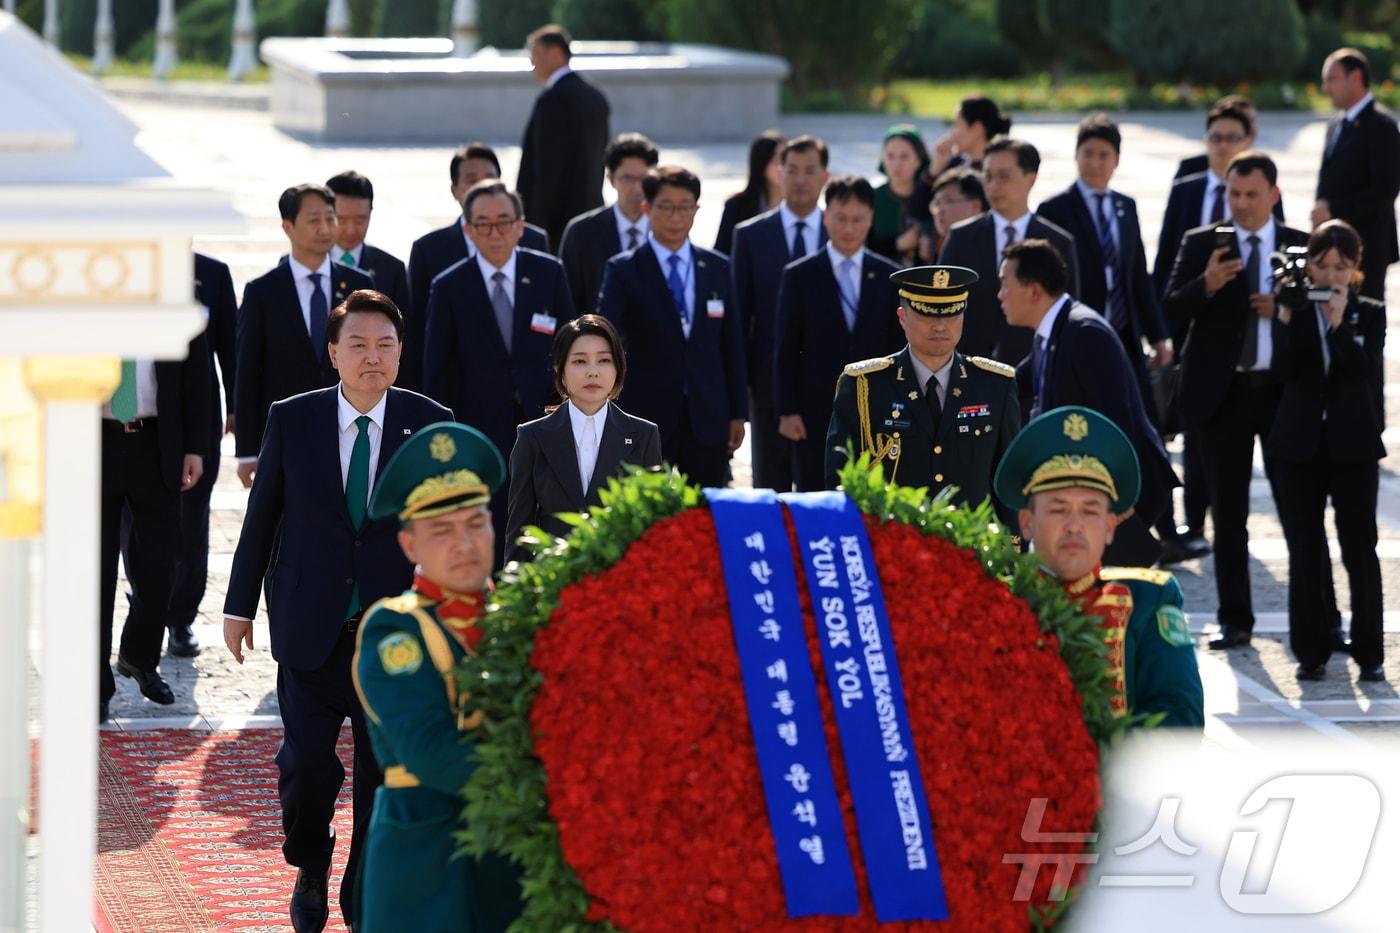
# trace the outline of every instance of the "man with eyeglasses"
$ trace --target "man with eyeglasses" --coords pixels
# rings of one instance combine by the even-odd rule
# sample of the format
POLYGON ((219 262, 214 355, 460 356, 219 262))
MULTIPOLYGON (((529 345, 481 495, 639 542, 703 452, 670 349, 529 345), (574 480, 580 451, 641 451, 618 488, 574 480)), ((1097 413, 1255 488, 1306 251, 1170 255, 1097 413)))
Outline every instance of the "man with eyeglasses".
MULTIPOLYGON (((482 430, 508 457, 520 423, 542 417, 555 395, 550 351, 557 328, 576 316, 562 262, 550 255, 518 247, 523 228, 522 204, 518 195, 496 179, 479 182, 463 199, 475 255, 450 267, 434 279, 429 293, 424 365, 424 393, 451 408, 458 420, 482 430)), ((498 491, 492 509, 496 532, 496 563, 500 565, 505 547, 505 523, 508 510, 504 491, 498 491)))
POLYGON ((729 458, 743 441, 748 414, 742 322, 735 306, 728 258, 693 244, 689 238, 701 189, 700 178, 680 166, 664 166, 650 171, 642 186, 652 233, 643 247, 614 256, 607 264, 596 310, 618 327, 626 343, 628 368, 626 384, 619 402, 626 410, 659 426, 664 460, 682 471, 691 481, 704 486, 725 486, 729 479, 729 458))
POLYGON ((605 265, 613 255, 636 248, 645 242, 650 228, 643 206, 645 202, 642 185, 648 171, 659 162, 659 153, 655 143, 641 133, 624 133, 614 138, 603 155, 608 182, 618 194, 614 204, 597 208, 574 217, 564 232, 559 254, 567 273, 576 310, 581 314, 592 312, 596 304, 605 265))

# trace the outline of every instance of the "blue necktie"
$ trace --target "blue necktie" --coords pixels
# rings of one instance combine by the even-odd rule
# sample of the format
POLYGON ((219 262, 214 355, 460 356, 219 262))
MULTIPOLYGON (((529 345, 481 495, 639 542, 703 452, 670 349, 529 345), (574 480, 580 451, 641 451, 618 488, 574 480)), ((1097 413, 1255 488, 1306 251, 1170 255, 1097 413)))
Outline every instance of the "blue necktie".
POLYGON ((1124 283, 1124 277, 1118 269, 1116 247, 1113 239, 1108 199, 1105 193, 1095 193, 1098 204, 1098 235, 1103 264, 1106 270, 1111 270, 1112 283, 1107 298, 1107 318, 1117 331, 1122 332, 1127 328, 1124 283))
POLYGON ((846 258, 840 264, 840 271, 837 277, 843 308, 843 314, 849 332, 853 332, 856 323, 857 313, 857 299, 853 280, 855 269, 853 260, 846 258))
POLYGON ((673 254, 667 258, 670 267, 667 281, 673 300, 684 325, 688 327, 691 321, 690 313, 686 299, 684 283, 679 273, 679 265, 682 259, 677 255, 673 254))
POLYGON ((326 324, 329 312, 327 299, 320 285, 321 273, 313 272, 308 275, 313 287, 310 303, 310 315, 309 334, 318 359, 325 361, 327 352, 326 324))
POLYGON ((807 254, 805 239, 805 222, 798 220, 794 225, 794 230, 790 258, 795 259, 803 257, 807 254))

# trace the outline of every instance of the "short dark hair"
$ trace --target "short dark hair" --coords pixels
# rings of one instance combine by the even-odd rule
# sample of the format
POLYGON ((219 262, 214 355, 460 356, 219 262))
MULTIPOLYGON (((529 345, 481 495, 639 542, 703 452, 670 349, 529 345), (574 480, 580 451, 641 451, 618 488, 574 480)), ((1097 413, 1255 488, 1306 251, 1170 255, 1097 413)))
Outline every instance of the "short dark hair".
POLYGON ((1111 145, 1116 153, 1121 153, 1121 132, 1119 126, 1106 113, 1098 112, 1085 117, 1078 126, 1076 149, 1088 140, 1096 139, 1104 141, 1111 145))
POLYGON ((1249 99, 1240 95, 1228 95, 1219 99, 1208 111, 1205 124, 1207 131, 1218 119, 1231 119, 1239 123, 1247 135, 1253 135, 1257 128, 1257 112, 1249 99))
POLYGON ((299 214, 304 199, 309 196, 321 197, 333 210, 335 205, 335 194, 326 186, 310 183, 304 183, 284 189, 277 202, 281 220, 294 222, 299 214))
POLYGON ((851 174, 833 177, 828 183, 825 189, 825 200, 828 208, 839 202, 853 200, 874 209, 875 203, 875 194, 873 186, 862 176, 851 174))
POLYGON ((566 29, 562 25, 551 23, 540 27, 533 31, 527 36, 525 44, 526 49, 537 43, 554 47, 562 51, 566 59, 572 57, 571 47, 572 38, 566 29))
POLYGON ((374 188, 369 178, 353 170, 348 170, 332 176, 325 184, 334 194, 367 199, 373 208, 374 188))
POLYGON ((626 372, 626 358, 622 340, 615 326, 605 317, 595 314, 584 314, 563 324, 557 332, 552 346, 553 366, 555 381, 555 390, 561 399, 567 399, 563 376, 569 355, 576 340, 581 337, 590 335, 602 337, 608 342, 617 374, 611 397, 615 398, 620 394, 626 372))
POLYGON ((801 153, 805 152, 816 151, 820 158, 821 165, 825 168, 829 163, 829 151, 825 142, 818 137, 808 134, 802 134, 785 142, 781 148, 780 163, 785 164, 787 154, 791 152, 801 153))
POLYGON ((1064 294, 1069 287, 1069 275, 1065 259, 1059 251, 1049 240, 1038 238, 1028 238, 1011 244, 1004 252, 1003 257, 1007 261, 1014 260, 1016 264, 1014 276, 1022 285, 1039 284, 1048 296, 1055 297, 1064 294))
POLYGON ((1011 119, 990 97, 980 96, 964 98, 959 104, 958 113, 968 125, 982 123, 985 135, 989 140, 997 136, 1009 133, 1012 125, 1011 119))
POLYGON ((640 158, 648 167, 657 166, 659 159, 659 152, 655 142, 641 133, 629 132, 620 134, 611 140, 604 151, 604 163, 606 172, 610 174, 616 171, 625 158, 640 158))
POLYGON ((326 336, 329 343, 337 343, 346 318, 353 313, 380 314, 387 318, 393 325, 398 339, 402 341, 405 328, 404 318, 399 308, 387 295, 373 289, 359 289, 352 292, 329 313, 326 322, 326 336))
POLYGON ((505 183, 498 179, 483 179, 472 186, 465 195, 463 201, 463 216, 470 221, 471 208, 475 200, 488 196, 503 195, 510 199, 514 208, 516 219, 524 217, 523 202, 519 194, 508 187, 505 183))
POLYGON ((694 173, 683 167, 674 165, 667 165, 651 169, 643 183, 644 196, 647 203, 653 204, 663 186, 670 186, 687 190, 699 201, 701 189, 700 179, 694 173))
POLYGON ((1359 49, 1352 47, 1342 47, 1329 54, 1324 64, 1335 62, 1340 63, 1345 73, 1349 75, 1359 70, 1362 76, 1363 87, 1369 88, 1371 83, 1371 70, 1369 61, 1364 53, 1359 49))
POLYGON ((1356 229, 1344 220, 1332 219, 1321 224, 1313 230, 1309 237, 1307 245, 1307 253, 1310 258, 1319 257, 1335 248, 1343 258, 1355 264, 1359 269, 1364 251, 1364 245, 1356 229))
POLYGON ((476 159, 489 161, 494 167, 496 177, 500 177, 501 169, 498 157, 492 147, 480 142, 474 142, 456 150, 452 157, 450 165, 450 178, 453 185, 457 185, 459 169, 462 163, 469 160, 476 159))
POLYGON ((929 195, 934 196, 944 188, 955 185, 966 198, 979 200, 983 213, 991 208, 986 196, 981 172, 966 166, 958 166, 945 170, 937 176, 932 185, 929 195))
POLYGON ((1040 155, 1035 146, 1026 141, 1004 135, 999 135, 991 140, 984 151, 983 164, 988 156, 995 152, 1009 152, 1013 154, 1020 169, 1026 173, 1037 173, 1040 165, 1040 155))
POLYGON ((1236 155, 1230 162, 1227 168, 1226 175, 1233 173, 1247 176, 1259 171, 1263 173, 1271 187, 1276 186, 1278 175, 1276 164, 1267 154, 1257 150, 1247 150, 1236 155))

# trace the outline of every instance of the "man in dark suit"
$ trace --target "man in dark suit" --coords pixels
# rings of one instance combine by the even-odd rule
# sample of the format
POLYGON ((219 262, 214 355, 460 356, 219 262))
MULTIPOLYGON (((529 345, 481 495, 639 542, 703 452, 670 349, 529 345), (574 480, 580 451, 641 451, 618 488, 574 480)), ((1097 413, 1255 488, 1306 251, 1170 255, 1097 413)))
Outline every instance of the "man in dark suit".
POLYGON ((828 238, 825 248, 785 266, 780 283, 774 336, 773 391, 781 436, 794 444, 794 478, 799 491, 824 490, 825 427, 829 424, 833 388, 847 363, 895 353, 904 342, 896 313, 899 301, 889 277, 899 269, 885 258, 865 250, 864 244, 874 217, 875 193, 869 182, 858 176, 840 176, 827 183, 823 219, 828 238))
POLYGON ((1187 328, 1180 388, 1180 414, 1185 428, 1198 431, 1215 529, 1214 547, 1221 636, 1210 643, 1217 649, 1249 644, 1254 621, 1249 579, 1247 522, 1255 436, 1266 437, 1273 423, 1279 390, 1272 370, 1276 301, 1272 292, 1268 256, 1275 250, 1306 243, 1307 235, 1274 221, 1270 212, 1278 197, 1276 166, 1268 156, 1251 150, 1235 157, 1225 175, 1235 237, 1231 243, 1218 244, 1216 228, 1208 224, 1186 233, 1166 289, 1163 307, 1174 326, 1187 328))
POLYGON ((780 283, 786 265, 821 251, 827 238, 818 202, 828 178, 829 149, 821 139, 804 134, 786 142, 781 151, 784 199, 780 206, 736 226, 730 253, 736 303, 744 325, 750 399, 751 444, 754 487, 787 492, 793 487, 792 443, 780 433, 773 385, 774 329, 780 283))
POLYGON ((1049 240, 1063 255, 1070 269, 1070 294, 1079 293, 1079 276, 1074 237, 1056 224, 1030 213, 1029 196, 1037 176, 1041 157, 1032 144, 1000 135, 989 143, 983 158, 986 194, 992 210, 953 226, 939 256, 939 264, 966 267, 979 273, 972 287, 959 351, 968 356, 990 356, 1013 367, 1029 353, 1031 336, 1028 329, 1008 327, 997 298, 999 267, 1002 254, 1009 244, 1030 237, 1049 240))
POLYGON ((191 342, 184 361, 123 360, 119 387, 102 410, 102 437, 99 652, 100 701, 98 721, 105 721, 115 685, 110 664, 118 556, 124 552, 126 575, 130 589, 128 614, 123 627, 116 664, 117 673, 135 680, 144 697, 163 706, 174 702, 173 692, 157 671, 180 548, 181 497, 200 481, 209 447, 211 377, 206 339, 202 333, 191 342), (124 510, 130 512, 127 545, 122 548, 124 510))
POLYGON ((596 304, 605 265, 613 255, 636 248, 646 241, 650 224, 643 208, 645 202, 642 185, 648 171, 658 164, 659 154, 655 144, 641 133, 623 133, 611 141, 604 156, 607 179, 617 193, 617 200, 614 204, 597 208, 573 218, 564 232, 559 253, 567 273, 575 308, 581 314, 592 312, 596 304))
POLYGON ((277 756, 286 861, 299 869, 290 906, 293 929, 320 931, 328 914, 327 878, 336 841, 331 823, 345 771, 335 749, 345 719, 350 718, 354 738, 353 793, 354 829, 340 895, 341 913, 352 922, 356 919, 355 880, 375 790, 381 782, 350 673, 356 633, 363 611, 379 599, 402 592, 412 581, 412 569, 397 543, 397 520, 366 520, 367 504, 377 476, 399 446, 418 428, 452 418, 448 409, 410 391, 390 388, 397 374, 404 321, 396 306, 377 291, 358 291, 334 309, 325 326, 331 364, 340 376, 339 384, 280 401, 269 410, 259 463, 233 562, 224 610, 224 641, 238 663, 253 646, 253 621, 265 585, 273 656, 278 663, 277 696, 285 735, 277 756))
POLYGON ((1370 91, 1370 66, 1364 54, 1355 48, 1341 48, 1329 55, 1323 66, 1322 87, 1340 113, 1329 122, 1326 146, 1319 172, 1315 207, 1311 210, 1314 227, 1332 218, 1344 219, 1360 233, 1364 247, 1361 270, 1364 276, 1360 291, 1366 297, 1384 300, 1386 268, 1400 257, 1394 203, 1400 188, 1400 130, 1393 114, 1378 105, 1370 91))
MULTIPOLYGON (((452 408, 458 420, 478 428, 508 455, 520 423, 540 417, 554 397, 551 350, 557 328, 575 316, 562 263, 548 254, 518 248, 523 222, 519 197, 498 180, 486 180, 474 187, 463 200, 476 253, 437 276, 430 291, 424 372, 425 393, 452 408)), ((499 564, 506 544, 505 525, 507 514, 505 490, 499 490, 492 504, 493 521, 497 524, 497 559, 499 564)))
POLYGON ((728 259, 689 240, 700 192, 700 179, 679 166, 662 166, 649 174, 643 186, 652 233, 645 247, 613 257, 606 267, 597 310, 621 331, 628 351, 629 377, 620 402, 629 411, 658 425, 665 459, 695 482, 708 487, 728 484, 728 459, 742 442, 748 413, 742 324, 736 310, 728 259))
POLYGON ((330 311, 354 290, 374 287, 369 277, 358 270, 332 264, 329 256, 336 234, 335 195, 325 186, 305 184, 286 189, 278 200, 283 230, 291 243, 288 260, 246 285, 237 321, 236 356, 237 377, 234 388, 235 435, 239 477, 246 489, 252 485, 269 407, 276 402, 313 389, 333 385, 338 380, 328 356, 325 326, 330 311))
MULTIPOLYGON (((1237 109, 1246 113, 1249 117, 1247 142, 1240 150, 1252 148, 1254 141, 1257 136, 1258 124, 1257 112, 1252 101, 1243 95, 1229 94, 1217 100, 1211 107, 1212 112, 1225 108, 1237 109)), ((1173 178, 1173 182, 1180 178, 1205 172, 1210 166, 1210 157, 1207 152, 1182 158, 1179 162, 1173 178)))
POLYGON ((204 343, 208 350, 210 385, 207 451, 199 481, 180 498, 181 548, 170 599, 167 620, 169 653, 179 657, 196 657, 201 649, 191 628, 206 590, 211 494, 219 472, 221 438, 233 429, 232 402, 236 368, 235 353, 237 300, 228 266, 221 261, 196 253, 194 257, 195 300, 206 307, 207 321, 204 343), (229 406, 228 417, 224 413, 225 397, 229 406), (213 370, 216 357, 219 373, 213 370), (220 390, 220 375, 223 382, 223 396, 220 390))
MULTIPOLYGON (((406 314, 412 306, 406 267, 402 261, 386 251, 365 242, 373 210, 374 188, 369 178, 351 169, 327 179, 326 185, 335 195, 337 230, 336 241, 331 251, 332 262, 359 269, 369 275, 376 289, 387 296, 406 314)), ((416 389, 420 382, 420 373, 400 371, 399 387, 416 389)))
MULTIPOLYGON (((475 254, 462 206, 466 194, 478 181, 501 178, 499 159, 493 149, 484 143, 474 142, 455 151, 450 162, 451 193, 457 216, 451 223, 423 235, 412 244, 408 268, 412 309, 402 308, 406 321, 406 333, 403 369, 416 379, 408 388, 421 389, 428 299, 433 279, 445 269, 475 254)), ((548 237, 543 229, 527 222, 523 225, 520 246, 548 253, 548 237)))
POLYGON ((534 103, 524 135, 517 187, 529 216, 546 228, 551 246, 557 247, 570 219, 602 204, 601 187, 604 149, 609 138, 609 104, 602 93, 571 69, 570 35, 560 26, 552 23, 536 30, 525 40, 535 78, 546 87, 534 103))
POLYGON ((1142 483, 1134 514, 1121 525, 1105 559, 1110 565, 1152 566, 1163 550, 1148 530, 1171 509, 1172 490, 1178 483, 1168 455, 1147 410, 1136 376, 1118 333, 1098 312, 1066 295, 1067 271, 1062 258, 1047 241, 1031 239, 1011 245, 1002 264, 1000 299, 1009 323, 1030 328, 1034 335, 1031 355, 1017 367, 1019 396, 1030 403, 1030 418, 1068 404, 1091 408, 1117 424, 1138 452, 1142 483))

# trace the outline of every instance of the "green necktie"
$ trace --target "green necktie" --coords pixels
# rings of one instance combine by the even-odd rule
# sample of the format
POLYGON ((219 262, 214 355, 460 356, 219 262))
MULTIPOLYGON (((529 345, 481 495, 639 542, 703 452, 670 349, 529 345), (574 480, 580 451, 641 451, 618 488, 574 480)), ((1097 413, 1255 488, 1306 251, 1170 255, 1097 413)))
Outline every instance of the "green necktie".
POLYGON ((341 262, 345 265, 352 267, 356 265, 355 259, 353 254, 349 252, 344 252, 341 258, 341 262))
MULTIPOLYGON (((368 435, 369 416, 361 415, 355 421, 358 431, 352 450, 345 489, 346 503, 352 524, 358 532, 364 523, 369 489, 369 471, 370 443, 368 435)), ((357 582, 352 589, 350 605, 346 617, 351 618, 361 609, 357 582)))
POLYGON ((114 419, 124 423, 134 420, 137 413, 137 391, 136 364, 134 360, 123 360, 121 367, 121 379, 111 400, 111 407, 114 419))

